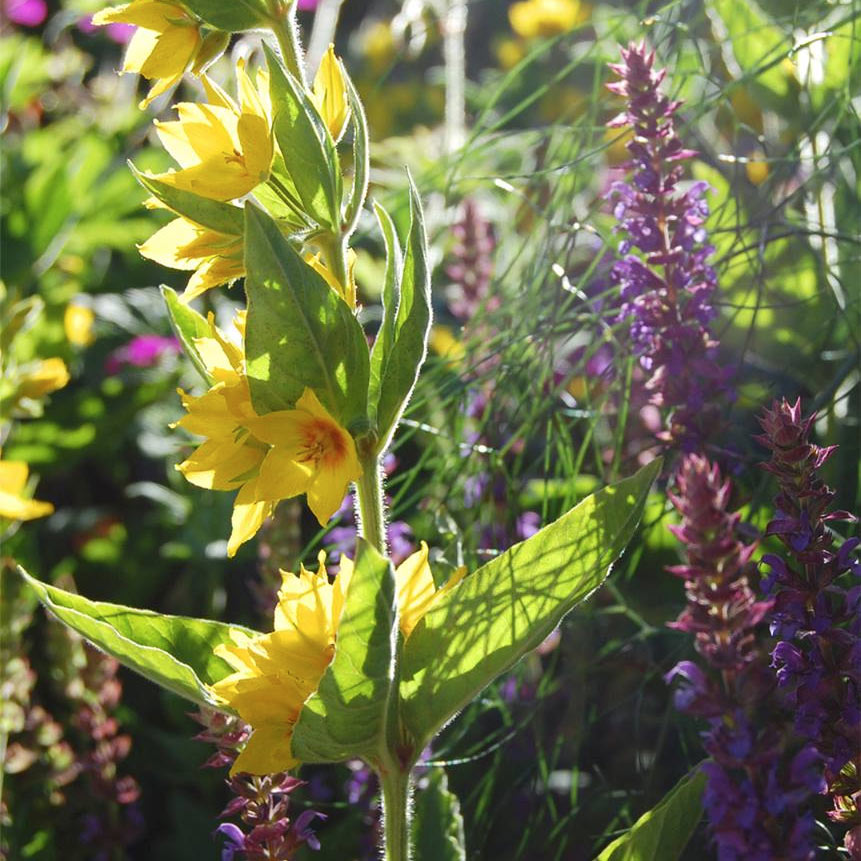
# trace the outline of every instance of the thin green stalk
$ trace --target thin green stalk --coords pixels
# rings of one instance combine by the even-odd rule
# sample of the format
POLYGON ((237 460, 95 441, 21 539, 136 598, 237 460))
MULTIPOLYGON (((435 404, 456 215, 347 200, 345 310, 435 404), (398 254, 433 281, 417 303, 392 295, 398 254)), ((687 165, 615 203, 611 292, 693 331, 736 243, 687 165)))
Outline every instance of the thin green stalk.
POLYGON ((411 858, 409 805, 410 773, 401 771, 399 767, 395 766, 380 778, 383 798, 383 821, 385 856, 385 861, 407 861, 411 858))
POLYGON ((378 455, 372 451, 363 456, 360 443, 360 461, 363 471, 362 476, 356 481, 356 487, 360 524, 360 534, 367 541, 382 555, 386 555, 384 503, 381 468, 378 455))
POLYGON ((307 85, 302 59, 302 49, 299 41, 298 30, 296 22, 296 0, 289 0, 286 4, 278 0, 270 0, 270 27, 278 42, 284 64, 288 71, 307 89, 307 85))
POLYGON ((321 248, 326 265, 343 288, 345 300, 354 308, 356 298, 353 294, 352 282, 349 275, 348 258, 348 239, 338 233, 332 232, 319 237, 318 241, 321 248))

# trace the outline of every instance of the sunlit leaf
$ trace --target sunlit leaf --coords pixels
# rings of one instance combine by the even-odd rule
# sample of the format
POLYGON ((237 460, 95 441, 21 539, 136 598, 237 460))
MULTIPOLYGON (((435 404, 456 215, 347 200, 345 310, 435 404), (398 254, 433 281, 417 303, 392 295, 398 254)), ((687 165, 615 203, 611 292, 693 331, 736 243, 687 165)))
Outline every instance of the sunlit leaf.
POLYGON ((212 652, 218 644, 230 643, 230 630, 239 630, 250 636, 258 636, 257 632, 239 626, 206 620, 162 614, 89 599, 37 580, 19 568, 19 572, 47 609, 61 621, 121 663, 164 688, 198 704, 216 706, 208 686, 231 673, 231 667, 212 652))
POLYGON ((386 736, 392 705, 393 628, 395 624, 394 574, 390 563, 360 537, 358 544, 354 573, 350 582, 337 639, 335 655, 316 691, 305 704, 295 728, 291 744, 294 755, 305 762, 335 762, 362 755, 372 763, 387 744, 386 736))
POLYGON ((638 526, 651 485, 661 468, 657 459, 633 476, 588 497, 562 517, 477 570, 429 610, 416 627, 404 646, 401 686, 403 720, 414 740, 416 753, 449 720, 495 678, 513 666, 527 652, 537 647, 574 606, 589 596, 604 580, 638 526))

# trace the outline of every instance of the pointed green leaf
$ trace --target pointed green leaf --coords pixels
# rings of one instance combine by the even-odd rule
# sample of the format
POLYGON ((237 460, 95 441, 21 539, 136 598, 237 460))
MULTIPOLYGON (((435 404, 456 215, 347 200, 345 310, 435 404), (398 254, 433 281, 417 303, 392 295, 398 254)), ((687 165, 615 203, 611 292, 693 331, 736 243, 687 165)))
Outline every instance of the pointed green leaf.
POLYGON ((266 25, 269 17, 269 12, 265 0, 182 0, 183 4, 206 23, 218 29, 233 32, 256 29, 266 25))
POLYGON ((336 233, 341 231, 341 174, 338 154, 332 138, 305 90, 283 67, 277 58, 264 42, 264 49, 270 74, 270 95, 273 113, 273 133, 284 158, 287 171, 308 215, 320 225, 336 233))
POLYGON ((552 631, 565 614, 599 587, 638 526, 650 487, 661 467, 657 459, 633 476, 586 498, 567 514, 477 570, 443 598, 421 619, 404 646, 401 681, 404 723, 413 736, 416 751, 420 751, 436 732, 496 677, 510 668, 525 654, 539 645, 552 631))
POLYGON ((326 408, 345 427, 365 417, 369 370, 369 351, 363 331, 348 305, 333 290, 298 254, 267 215, 247 203, 246 208, 246 289, 248 304, 246 331, 247 371, 254 407, 260 413, 292 408, 306 386, 312 389, 326 408))
POLYGON ((702 796, 707 776, 698 765, 694 770, 684 777, 661 801, 657 806, 640 817, 630 830, 615 840, 601 852, 595 861, 651 861, 656 858, 665 861, 674 861, 679 858, 702 817, 702 796))
POLYGON ((347 237, 354 231, 362 211, 368 191, 370 168, 370 146, 366 115, 359 95, 342 62, 338 60, 345 85, 352 118, 354 139, 353 144, 353 164, 354 174, 351 194, 345 210, 343 232, 347 237))
POLYGON ((218 708, 208 687, 231 673, 231 666, 213 653, 218 644, 231 643, 230 630, 239 630, 250 636, 260 636, 250 629, 213 621, 161 614, 110 603, 91 600, 35 579, 19 568, 19 573, 36 593, 45 607, 61 621, 121 663, 159 685, 196 703, 218 708))
POLYGON ((212 336, 210 328, 205 318, 187 305, 183 303, 176 292, 166 285, 162 285, 161 290, 172 326, 183 347, 186 354, 196 369, 208 384, 212 384, 212 379, 195 344, 193 339, 212 336))
POLYGON ((334 762, 360 756, 373 762, 386 744, 388 717, 393 707, 392 700, 396 689, 392 682, 393 666, 393 633, 396 617, 394 602, 394 573, 389 562, 360 537, 358 544, 354 571, 348 590, 337 638, 335 654, 316 691, 304 705, 292 736, 291 747, 295 756, 305 762, 334 762))
POLYGON ((395 331, 395 317, 397 309, 397 298, 400 288, 400 280, 403 268, 403 255, 393 221, 385 209, 375 201, 374 208, 383 236, 386 249, 386 266, 381 297, 383 314, 379 329, 376 335, 370 357, 370 375, 368 401, 371 421, 375 421, 383 369, 383 362, 390 355, 395 331))
MULTIPOLYGON (((407 242, 393 331, 379 347, 378 371, 379 383, 376 393, 377 401, 368 408, 376 417, 381 448, 385 448, 410 397, 426 354, 432 314, 431 308, 430 277, 427 256, 427 246, 421 202, 410 177, 410 196, 411 222, 407 242)), ((381 222, 385 234, 386 226, 381 222)))
POLYGON ((204 198, 191 192, 175 188, 139 171, 129 161, 129 166, 137 181, 149 192, 173 212, 209 229, 226 235, 241 236, 244 222, 242 209, 234 205, 204 198))
POLYGON ((414 847, 415 861, 466 861, 464 829, 459 802, 455 794, 448 789, 447 775, 443 769, 434 767, 421 781, 415 799, 415 808, 412 828, 414 847))

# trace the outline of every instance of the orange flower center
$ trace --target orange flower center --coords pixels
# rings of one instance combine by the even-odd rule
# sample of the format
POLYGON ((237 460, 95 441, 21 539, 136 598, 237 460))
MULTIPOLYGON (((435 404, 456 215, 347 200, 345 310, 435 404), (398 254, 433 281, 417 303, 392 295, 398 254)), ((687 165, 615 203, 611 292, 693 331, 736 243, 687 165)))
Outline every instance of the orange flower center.
POLYGON ((301 448, 299 454, 298 460, 302 462, 313 462, 315 469, 319 468, 321 464, 328 467, 334 467, 341 463, 346 455, 347 449, 347 442, 340 430, 323 419, 315 418, 307 424, 304 430, 301 448))

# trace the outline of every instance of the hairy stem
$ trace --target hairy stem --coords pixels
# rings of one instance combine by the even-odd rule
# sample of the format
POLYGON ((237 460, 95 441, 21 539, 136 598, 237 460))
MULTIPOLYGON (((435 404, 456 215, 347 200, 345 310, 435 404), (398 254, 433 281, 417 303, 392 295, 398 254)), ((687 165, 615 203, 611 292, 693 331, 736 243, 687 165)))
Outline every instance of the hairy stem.
POLYGON ((302 49, 300 44, 296 19, 296 5, 295 0, 289 0, 286 4, 278 0, 270 0, 270 23, 271 29, 277 40, 284 64, 288 71, 307 89, 306 79, 302 59, 302 49))
POLYGON ((409 805, 410 775, 409 771, 405 772, 394 766, 389 772, 380 775, 383 799, 383 821, 385 856, 385 861, 407 861, 411 858, 409 805))
POLYGON ((363 471, 362 476, 356 481, 356 490, 360 523, 360 535, 382 555, 386 555, 384 502, 381 467, 378 455, 372 451, 365 455, 361 451, 360 443, 360 461, 363 471))

